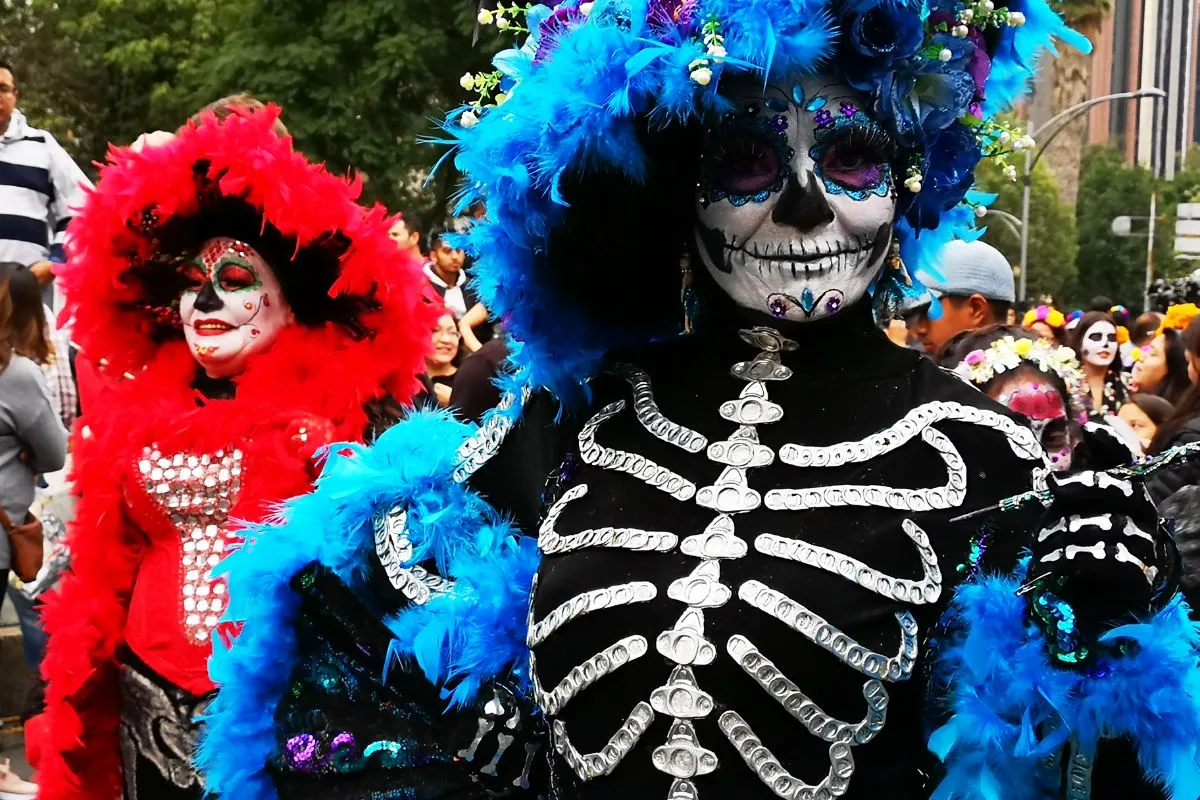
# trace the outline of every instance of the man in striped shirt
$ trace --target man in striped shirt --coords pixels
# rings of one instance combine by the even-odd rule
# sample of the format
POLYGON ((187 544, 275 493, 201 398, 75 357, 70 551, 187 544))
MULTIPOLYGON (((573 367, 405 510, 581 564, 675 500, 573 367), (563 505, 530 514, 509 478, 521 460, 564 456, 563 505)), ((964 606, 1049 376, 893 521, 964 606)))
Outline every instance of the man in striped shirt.
POLYGON ((16 108, 20 95, 12 65, 0 60, 0 262, 14 262, 30 267, 44 286, 53 280, 53 264, 65 262, 64 242, 68 223, 84 198, 84 187, 90 186, 86 176, 48 132, 30 127, 21 111, 16 108))

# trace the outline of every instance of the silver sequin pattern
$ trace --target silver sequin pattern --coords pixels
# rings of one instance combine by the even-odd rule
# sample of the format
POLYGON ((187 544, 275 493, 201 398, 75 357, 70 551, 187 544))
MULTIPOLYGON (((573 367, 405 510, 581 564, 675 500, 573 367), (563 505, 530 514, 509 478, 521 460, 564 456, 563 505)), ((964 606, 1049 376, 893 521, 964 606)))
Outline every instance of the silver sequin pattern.
POLYGON ((460 446, 456 461, 457 465, 453 475, 454 482, 463 483, 469 478, 495 455, 520 415, 520 411, 527 403, 532 393, 528 387, 524 387, 519 396, 511 392, 505 394, 495 409, 491 411, 484 422, 475 433, 460 446))
MULTIPOLYGON (((827 800, 845 795, 854 771, 852 748, 872 741, 884 728, 889 696, 884 684, 911 679, 918 654, 918 626, 909 610, 895 611, 899 641, 893 654, 877 652, 861 644, 814 611, 761 581, 745 581, 735 591, 722 581, 721 562, 747 556, 749 538, 736 535, 738 516, 760 508, 789 511, 848 506, 886 508, 913 513, 955 508, 965 502, 967 467, 950 437, 932 426, 945 421, 987 427, 1001 432, 1017 457, 1038 462, 1042 450, 1032 434, 1003 415, 955 403, 933 402, 918 407, 885 430, 861 440, 823 447, 789 444, 776 451, 760 442, 758 428, 780 421, 786 410, 770 399, 768 385, 791 378, 792 371, 780 357, 798 346, 769 327, 742 331, 742 339, 759 350, 753 358, 733 365, 729 373, 746 384, 738 396, 719 405, 718 414, 735 428, 726 440, 714 441, 667 418, 655 400, 649 377, 638 367, 623 363, 616 368, 631 387, 636 420, 650 435, 692 454, 702 452, 722 469, 710 484, 700 485, 637 454, 609 448, 596 441, 600 428, 627 408, 623 399, 606 405, 582 427, 578 441, 582 460, 590 466, 625 473, 676 498, 714 511, 714 517, 700 534, 614 526, 560 534, 562 513, 589 493, 586 483, 573 486, 549 510, 539 530, 539 547, 547 557, 592 548, 615 548, 641 552, 678 552, 698 562, 686 574, 674 576, 665 589, 666 599, 682 606, 675 624, 655 637, 654 650, 673 665, 664 682, 636 707, 599 753, 580 753, 571 743, 565 722, 555 718, 576 695, 648 653, 649 643, 639 636, 625 637, 576 667, 550 692, 541 687, 535 655, 530 659, 537 700, 550 717, 554 749, 583 781, 609 774, 637 743, 658 714, 671 719, 666 739, 649 752, 655 768, 673 778, 666 800, 700 800, 695 779, 720 768, 718 756, 698 738, 695 722, 717 713, 717 700, 701 685, 696 668, 715 662, 721 648, 705 636, 705 612, 738 600, 780 621, 863 676, 864 717, 851 723, 829 716, 745 637, 734 634, 723 647, 761 691, 766 691, 813 736, 829 744, 829 773, 815 786, 789 774, 734 708, 719 714, 718 727, 762 782, 779 796, 799 800, 827 800), (749 471, 779 462, 802 468, 836 467, 869 462, 916 439, 934 449, 945 463, 947 478, 943 485, 920 489, 865 485, 841 485, 760 493, 750 485, 749 471)), ((941 596, 943 576, 927 533, 907 518, 900 525, 920 560, 920 574, 897 577, 840 552, 796 538, 761 532, 752 542, 758 553, 837 575, 891 601, 908 605, 935 604, 941 596)), ((659 600, 655 584, 637 582, 580 593, 537 622, 530 618, 529 646, 535 649, 571 620, 612 607, 659 600)))
POLYGON ((407 533, 407 511, 400 505, 375 518, 373 525, 377 556, 392 586, 413 604, 424 605, 435 594, 446 592, 453 587, 453 582, 431 573, 419 565, 409 565, 415 551, 407 533))
POLYGON ((540 526, 538 544, 541 551, 548 556, 592 548, 612 548, 643 552, 669 552, 677 546, 679 537, 669 532, 646 531, 636 528, 618 528, 608 527, 584 530, 578 533, 564 536, 557 533, 556 528, 560 516, 571 503, 587 495, 588 489, 587 484, 578 484, 567 491, 548 511, 545 519, 540 526))
POLYGON ((596 442, 596 433, 601 425, 623 411, 626 405, 623 400, 607 405, 584 425, 578 436, 580 456, 586 464, 625 473, 682 501, 690 500, 696 494, 696 487, 694 483, 642 456, 602 446, 596 442))
POLYGON ((228 546, 240 539, 228 530, 229 513, 236 504, 241 487, 243 453, 239 450, 219 450, 214 453, 165 453, 156 447, 145 447, 136 465, 145 493, 166 513, 181 538, 182 546, 180 591, 182 615, 181 624, 189 640, 198 645, 207 644, 227 604, 227 585, 225 579, 213 577, 212 570, 222 559, 228 546))
POLYGON ((623 639, 572 669, 552 691, 545 692, 535 674, 534 678, 535 698, 539 706, 550 716, 556 716, 580 692, 592 685, 597 681, 645 655, 649 651, 646 638, 634 635, 623 639))

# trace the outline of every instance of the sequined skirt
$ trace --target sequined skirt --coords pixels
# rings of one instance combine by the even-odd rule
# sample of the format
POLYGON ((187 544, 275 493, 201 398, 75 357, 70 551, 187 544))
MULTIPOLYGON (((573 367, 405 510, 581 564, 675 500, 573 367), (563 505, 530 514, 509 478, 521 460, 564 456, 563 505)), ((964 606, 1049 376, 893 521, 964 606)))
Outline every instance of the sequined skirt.
POLYGON ((122 709, 120 743, 125 789, 124 800, 200 800, 204 791, 201 778, 191 764, 199 733, 198 717, 211 698, 191 695, 155 673, 131 652, 125 651, 121 656, 120 686, 122 709))

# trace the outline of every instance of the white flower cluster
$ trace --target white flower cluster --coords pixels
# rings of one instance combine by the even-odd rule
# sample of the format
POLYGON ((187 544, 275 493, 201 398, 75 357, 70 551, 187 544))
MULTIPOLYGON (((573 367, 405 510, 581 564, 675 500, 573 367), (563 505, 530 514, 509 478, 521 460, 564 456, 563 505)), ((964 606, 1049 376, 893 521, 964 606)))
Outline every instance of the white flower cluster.
POLYGON ((692 61, 688 67, 691 79, 700 86, 707 86, 711 83, 713 76, 712 65, 721 63, 727 55, 723 36, 720 32, 719 23, 713 18, 704 24, 702 42, 707 50, 705 56, 692 61))
POLYGON ((1055 375, 1062 379, 1071 397, 1076 399, 1083 396, 1084 377, 1074 350, 1043 339, 1035 340, 1006 336, 990 344, 989 349, 971 351, 954 370, 955 374, 973 384, 980 386, 988 383, 1001 374, 1017 369, 1024 362, 1028 362, 1042 372, 1055 375))
POLYGON ((905 188, 912 194, 918 194, 922 191, 923 185, 923 176, 921 173, 920 168, 914 165, 909 167, 904 184, 905 188))

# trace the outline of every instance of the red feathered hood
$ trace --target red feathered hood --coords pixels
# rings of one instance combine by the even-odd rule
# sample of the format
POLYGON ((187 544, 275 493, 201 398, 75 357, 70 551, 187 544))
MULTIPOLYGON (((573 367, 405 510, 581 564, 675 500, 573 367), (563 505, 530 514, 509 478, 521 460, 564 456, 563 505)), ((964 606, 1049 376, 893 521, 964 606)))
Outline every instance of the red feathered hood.
POLYGON ((387 387, 402 402, 415 390, 429 344, 433 312, 422 300, 422 265, 401 252, 387 234, 389 221, 382 207, 360 207, 361 181, 338 178, 293 150, 290 138, 281 138, 271 129, 280 112, 274 107, 259 113, 236 113, 221 122, 211 115, 184 128, 171 143, 138 151, 113 147, 96 186, 70 227, 71 261, 59 272, 75 339, 88 361, 103 364, 110 379, 127 373, 173 382, 189 374, 195 365, 164 297, 154 297, 153 281, 169 285, 168 278, 200 236, 225 233, 211 210, 230 204, 249 211, 258 227, 287 248, 273 259, 264 253, 279 278, 312 294, 333 313, 291 326, 269 351, 256 357, 238 380, 238 397, 292 390, 337 392, 336 383, 348 381, 357 386, 387 378, 387 387), (212 228, 189 241, 184 232, 212 228))

